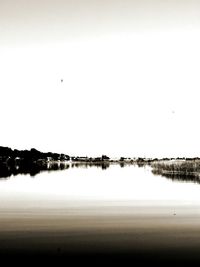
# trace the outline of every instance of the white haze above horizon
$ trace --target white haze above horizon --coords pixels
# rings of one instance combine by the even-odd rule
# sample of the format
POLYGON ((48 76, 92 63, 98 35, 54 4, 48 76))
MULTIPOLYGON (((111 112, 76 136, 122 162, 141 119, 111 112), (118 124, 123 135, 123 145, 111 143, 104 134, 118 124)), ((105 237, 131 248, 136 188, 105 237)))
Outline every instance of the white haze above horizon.
MULTIPOLYGON (((62 26, 58 32, 52 27, 52 33, 48 27, 53 25, 51 18, 48 25, 47 15, 36 0, 35 7, 42 11, 38 16, 39 20, 38 25, 33 24, 37 21, 33 14, 26 13, 27 18, 32 17, 31 24, 26 29, 26 19, 22 16, 25 21, 20 21, 14 12, 19 15, 21 11, 13 8, 12 12, 0 20, 2 31, 0 41, 0 110, 1 118, 0 145, 21 149, 29 149, 34 147, 42 151, 49 151, 84 156, 95 156, 103 154, 113 157, 128 156, 133 157, 200 156, 200 137, 199 116, 200 112, 199 97, 200 81, 199 77, 200 61, 200 24, 197 16, 199 4, 195 1, 185 1, 191 9, 188 14, 186 9, 180 9, 170 1, 173 12, 162 19, 162 13, 158 13, 148 5, 143 14, 141 9, 136 22, 132 21, 131 11, 139 1, 124 1, 130 4, 129 17, 125 18, 128 11, 120 16, 120 12, 114 14, 107 12, 104 21, 95 16, 94 9, 83 16, 81 9, 66 25, 63 21, 65 13, 59 15, 56 24, 62 26), (154 11, 154 18, 144 16, 149 10, 154 11), (70 27, 70 34, 62 29, 70 27), (48 32, 47 38, 42 38, 42 34, 48 32), (118 29, 119 21, 123 21, 118 29), (150 30, 146 25, 150 22, 150 30), (82 20, 85 24, 81 28, 82 20), (42 17, 46 24, 42 23, 42 17)), ((110 6, 114 6, 114 2, 109 0, 110 6)), ((57 6, 56 2, 50 1, 53 8, 53 4, 57 6)), ((86 1, 86 6, 92 4, 86 1)), ((100 15, 104 14, 102 9, 100 15)), ((155 4, 156 0, 151 2, 155 4)))

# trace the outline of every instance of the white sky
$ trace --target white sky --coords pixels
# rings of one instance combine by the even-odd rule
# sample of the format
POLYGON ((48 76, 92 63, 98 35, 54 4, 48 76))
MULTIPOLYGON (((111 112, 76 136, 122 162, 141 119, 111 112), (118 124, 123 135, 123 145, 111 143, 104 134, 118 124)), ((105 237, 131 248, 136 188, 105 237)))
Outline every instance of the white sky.
POLYGON ((44 0, 40 6, 38 1, 32 3, 31 9, 22 1, 18 1, 19 5, 13 6, 14 1, 0 1, 0 112, 1 116, 0 133, 1 145, 21 149, 36 148, 43 151, 63 152, 72 155, 88 155, 95 156, 103 153, 113 156, 144 156, 149 157, 178 156, 199 156, 200 148, 200 138, 199 116, 200 112, 199 97, 200 81, 199 77, 200 61, 200 4, 196 1, 169 1, 169 6, 164 5, 164 1, 152 0, 151 5, 142 0, 143 5, 139 6, 139 1, 125 1, 122 7, 122 1, 110 1, 99 7, 100 2, 96 0, 96 9, 93 1, 78 1, 73 5, 72 1, 59 1, 60 6, 54 1, 46 2, 46 10, 44 0))

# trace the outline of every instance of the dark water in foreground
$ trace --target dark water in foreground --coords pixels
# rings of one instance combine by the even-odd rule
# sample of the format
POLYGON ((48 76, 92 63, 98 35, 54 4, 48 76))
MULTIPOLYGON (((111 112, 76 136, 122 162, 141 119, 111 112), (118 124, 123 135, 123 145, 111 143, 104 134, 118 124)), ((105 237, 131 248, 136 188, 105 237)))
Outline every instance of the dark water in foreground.
POLYGON ((0 255, 10 259, 10 255, 20 257, 20 259, 34 259, 38 257, 46 259, 64 259, 69 263, 82 259, 93 264, 109 262, 109 264, 123 262, 130 260, 136 264, 156 264, 187 263, 200 263, 200 185, 196 183, 169 179, 153 174, 150 167, 129 166, 122 168, 116 164, 105 170, 97 167, 85 168, 68 168, 62 171, 49 172, 41 172, 37 176, 23 175, 11 176, 7 179, 0 179, 0 255))

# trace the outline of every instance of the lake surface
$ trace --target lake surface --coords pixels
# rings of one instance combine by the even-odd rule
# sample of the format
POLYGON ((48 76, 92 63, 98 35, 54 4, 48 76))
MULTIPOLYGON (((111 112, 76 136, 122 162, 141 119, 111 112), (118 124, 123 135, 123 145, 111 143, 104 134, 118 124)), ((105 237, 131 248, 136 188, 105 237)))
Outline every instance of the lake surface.
POLYGON ((142 258, 149 260, 153 258, 165 260, 171 259, 200 260, 200 184, 191 182, 183 182, 169 179, 153 174, 150 166, 139 167, 135 165, 126 166, 122 168, 116 163, 105 169, 94 167, 70 167, 64 170, 50 172, 44 171, 33 177, 29 175, 19 175, 0 180, 0 254, 13 253, 41 254, 62 255, 73 255, 78 253, 90 255, 102 254, 111 255, 133 255, 137 260, 142 258))

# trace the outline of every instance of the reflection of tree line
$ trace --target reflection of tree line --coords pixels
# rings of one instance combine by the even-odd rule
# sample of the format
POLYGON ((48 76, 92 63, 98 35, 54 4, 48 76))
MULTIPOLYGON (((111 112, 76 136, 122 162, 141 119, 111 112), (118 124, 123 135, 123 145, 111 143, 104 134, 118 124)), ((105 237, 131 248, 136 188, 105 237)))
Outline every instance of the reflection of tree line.
POLYGON ((172 180, 187 181, 192 181, 200 184, 200 161, 182 162, 160 162, 149 164, 150 163, 138 162, 131 163, 116 161, 83 162, 73 161, 52 161, 50 162, 42 160, 44 161, 29 162, 25 161, 21 161, 16 164, 10 164, 0 163, 0 177, 4 178, 9 177, 13 175, 24 174, 28 174, 34 176, 44 171, 54 171, 65 170, 71 168, 88 168, 95 167, 100 168, 104 170, 108 169, 111 165, 118 165, 123 168, 123 167, 135 165, 139 167, 143 167, 147 165, 152 166, 152 173, 155 175, 159 175, 168 178, 172 180))
POLYGON ((105 162, 87 163, 81 162, 69 163, 56 161, 54 162, 44 162, 40 163, 36 162, 37 163, 30 162, 32 163, 26 163, 22 162, 18 165, 9 165, 0 163, 0 177, 3 178, 7 178, 13 175, 15 176, 19 174, 28 174, 32 176, 34 176, 44 171, 58 171, 65 170, 71 168, 84 168, 95 167, 100 168, 103 170, 105 170, 110 167, 110 163, 109 162, 105 162))
POLYGON ((34 162, 21 160, 22 161, 15 162, 15 164, 11 164, 3 162, 4 163, 0 162, 0 178, 7 178, 13 175, 24 174, 28 174, 32 176, 34 176, 44 171, 54 171, 65 170, 71 168, 88 168, 95 167, 104 170, 108 169, 111 165, 119 165, 120 167, 124 167, 129 165, 133 165, 133 163, 120 162, 116 161, 93 161, 89 162, 79 161, 59 161, 61 160, 53 161, 39 160, 34 162))
POLYGON ((0 177, 5 178, 9 177, 13 175, 15 176, 19 174, 28 174, 32 176, 34 176, 43 171, 54 171, 67 169, 69 168, 69 164, 60 163, 58 162, 50 163, 45 163, 45 162, 41 164, 32 162, 33 163, 26 163, 22 162, 18 165, 14 165, 0 164, 0 177))
POLYGON ((73 168, 86 168, 93 167, 102 168, 100 169, 105 170, 110 167, 110 163, 109 161, 107 162, 77 162, 71 163, 70 167, 73 168))
POLYGON ((198 159, 199 160, 189 159, 191 160, 177 161, 160 162, 154 163, 152 165, 152 173, 156 175, 160 175, 164 177, 168 178, 172 180, 186 181, 190 181, 198 183, 200 183, 200 160, 198 159))

